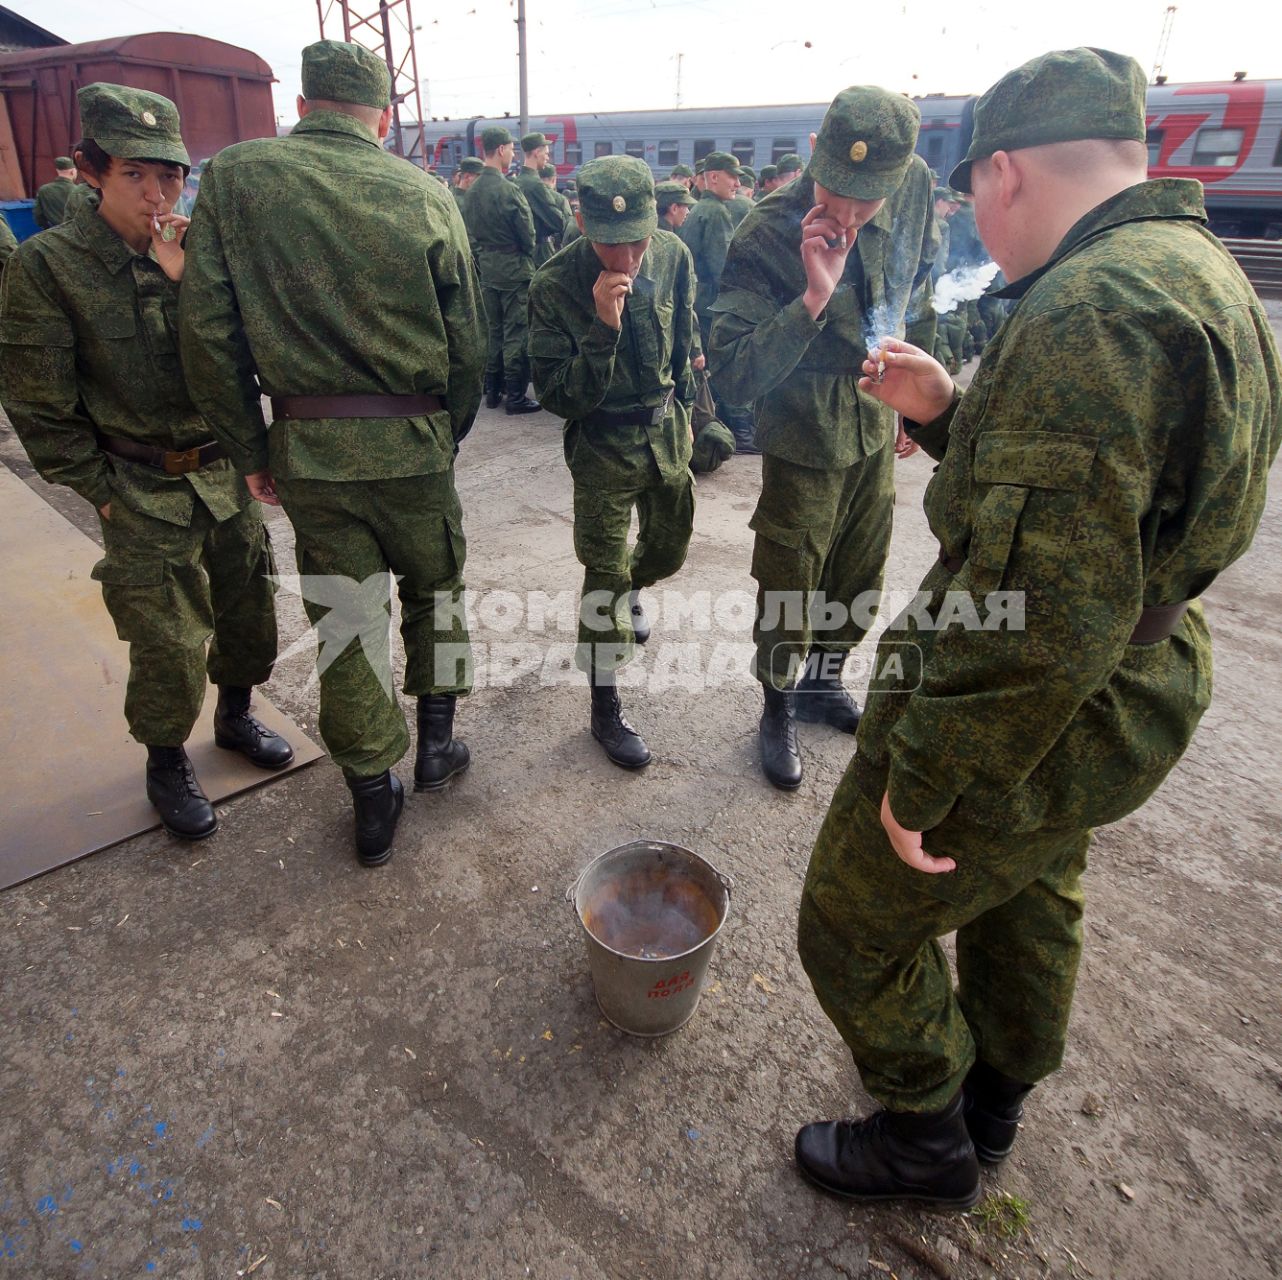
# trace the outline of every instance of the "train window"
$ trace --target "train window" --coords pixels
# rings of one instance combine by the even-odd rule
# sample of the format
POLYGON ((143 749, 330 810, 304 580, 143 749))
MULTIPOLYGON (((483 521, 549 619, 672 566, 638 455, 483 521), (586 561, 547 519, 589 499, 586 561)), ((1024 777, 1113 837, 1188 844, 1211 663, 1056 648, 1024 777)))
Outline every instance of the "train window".
POLYGON ((612 141, 597 141, 594 145, 594 157, 608 156, 613 154, 613 145, 612 141))
POLYGON ((1227 167, 1234 165, 1237 161, 1243 141, 1243 130, 1239 128, 1204 128, 1199 131, 1195 142, 1192 164, 1196 166, 1227 167))
POLYGON ((1157 128, 1148 128, 1146 135, 1146 144, 1148 152, 1148 166, 1151 168, 1157 165, 1160 159, 1164 137, 1164 130, 1157 128))
POLYGON ((774 138, 772 148, 771 162, 776 164, 784 155, 797 152, 797 142, 795 138, 774 138))
POLYGON ((752 139, 740 139, 732 141, 731 151, 739 163, 752 166, 754 159, 755 146, 752 139))
POLYGON ((1272 162, 1274 167, 1282 167, 1282 136, 1280 136, 1278 145, 1272 162))
POLYGON ((582 162, 582 143, 576 140, 564 142, 564 163, 577 168, 582 162))
POLYGON ((645 149, 645 145, 643 140, 629 140, 624 143, 624 150, 626 155, 635 158, 644 159, 645 149))
POLYGON ((693 146, 693 159, 696 161, 703 159, 711 152, 716 149, 716 144, 715 139, 695 139, 693 146))
POLYGON ((944 136, 939 131, 930 131, 926 137, 926 161, 933 168, 939 168, 942 164, 945 140, 944 136))
POLYGON ((662 140, 658 142, 657 165, 660 170, 669 170, 679 162, 679 143, 675 140, 662 140))

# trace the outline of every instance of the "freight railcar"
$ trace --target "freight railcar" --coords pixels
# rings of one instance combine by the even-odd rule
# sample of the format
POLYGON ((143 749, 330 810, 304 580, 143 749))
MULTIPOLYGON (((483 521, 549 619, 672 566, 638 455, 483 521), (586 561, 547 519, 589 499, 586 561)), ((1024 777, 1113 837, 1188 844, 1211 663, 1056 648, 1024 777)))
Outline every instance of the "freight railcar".
MULTIPOLYGON (((1148 90, 1147 121, 1150 176, 1196 178, 1204 184, 1213 228, 1222 235, 1282 237, 1282 81, 1234 79, 1224 82, 1152 85, 1148 90)), ((645 160, 658 176, 665 176, 676 163, 691 164, 714 149, 726 150, 757 169, 790 151, 809 156, 809 135, 818 128, 828 104, 814 104, 554 115, 531 118, 529 127, 547 134, 560 180, 572 177, 583 162, 605 154, 629 154, 645 160)), ((935 171, 946 177, 970 145, 975 97, 932 95, 914 99, 923 114, 917 150, 935 171)), ((429 163, 448 178, 464 155, 480 154, 479 137, 485 127, 498 123, 516 131, 516 122, 509 117, 430 122, 423 131, 429 163)))

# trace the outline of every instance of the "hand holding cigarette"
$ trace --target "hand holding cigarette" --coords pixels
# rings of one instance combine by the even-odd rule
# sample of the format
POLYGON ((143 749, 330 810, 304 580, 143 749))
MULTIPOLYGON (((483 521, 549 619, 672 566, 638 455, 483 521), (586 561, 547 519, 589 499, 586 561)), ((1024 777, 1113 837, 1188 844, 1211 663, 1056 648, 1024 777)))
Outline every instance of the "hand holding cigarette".
POLYGON ((825 205, 816 205, 802 219, 800 252, 807 279, 807 286, 803 299, 808 312, 815 320, 825 308, 844 272, 847 257, 855 242, 858 229, 842 226, 827 214, 825 205))
POLYGON ((593 295, 597 316, 610 328, 621 330, 621 318, 626 299, 632 292, 632 279, 626 273, 601 271, 593 288, 593 295))
POLYGON ((170 213, 153 212, 151 219, 151 233, 153 250, 157 260, 167 275, 175 281, 181 280, 184 261, 184 253, 181 239, 190 223, 190 219, 182 215, 170 213))
POLYGON ((945 411, 952 402, 956 389, 946 370, 928 353, 898 338, 884 338, 865 360, 859 386, 861 390, 913 421, 923 423, 932 421, 945 411))

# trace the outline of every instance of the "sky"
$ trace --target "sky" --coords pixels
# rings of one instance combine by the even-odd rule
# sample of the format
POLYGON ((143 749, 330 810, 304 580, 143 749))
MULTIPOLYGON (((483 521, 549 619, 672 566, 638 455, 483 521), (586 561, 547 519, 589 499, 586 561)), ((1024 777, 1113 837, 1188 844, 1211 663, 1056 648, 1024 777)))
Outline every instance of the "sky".
MULTIPOLYGON (((847 11, 828 5, 829 18, 809 17, 811 6, 782 4, 779 0, 526 0, 530 115, 602 110, 826 102, 847 84, 872 83, 907 93, 980 93, 1008 69, 1051 49, 1094 44, 1133 55, 1149 73, 1153 71, 1168 5, 1147 0, 1076 0, 1044 6, 1025 0, 906 0, 847 11)), ((216 6, 168 6, 156 0, 11 0, 9 7, 73 43, 147 31, 186 31, 249 48, 268 61, 280 83, 273 88, 279 123, 294 122, 301 47, 320 36, 316 0, 220 0, 216 6)), ((411 0, 425 116, 518 115, 516 0, 411 0)), ((1282 77, 1282 27, 1274 3, 1182 0, 1175 13, 1162 68, 1172 82, 1227 79, 1240 70, 1255 79, 1282 77)), ((341 39, 341 20, 332 0, 325 35, 341 39)), ((357 12, 377 12, 377 0, 352 0, 357 12)))

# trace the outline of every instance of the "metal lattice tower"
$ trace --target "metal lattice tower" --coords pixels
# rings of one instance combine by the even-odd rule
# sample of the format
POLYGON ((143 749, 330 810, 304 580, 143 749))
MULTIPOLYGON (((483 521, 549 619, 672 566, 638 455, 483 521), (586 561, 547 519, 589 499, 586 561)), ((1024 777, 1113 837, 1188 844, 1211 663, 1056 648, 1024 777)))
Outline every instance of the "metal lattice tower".
POLYGON ((368 48, 386 62, 391 78, 392 123, 391 138, 393 152, 427 169, 421 124, 423 117, 418 74, 411 0, 380 0, 370 12, 362 12, 370 2, 356 3, 351 0, 317 0, 321 39, 327 38, 326 23, 328 18, 333 28, 341 18, 342 40, 368 48), (403 104, 412 109, 417 127, 410 151, 406 153, 400 113, 403 104))
POLYGON ((1163 27, 1160 37, 1151 79, 1156 82, 1162 73, 1177 10, 1177 6, 1171 5, 1166 8, 1163 27))

